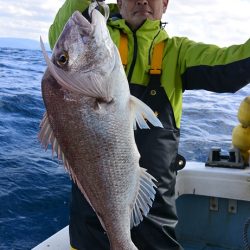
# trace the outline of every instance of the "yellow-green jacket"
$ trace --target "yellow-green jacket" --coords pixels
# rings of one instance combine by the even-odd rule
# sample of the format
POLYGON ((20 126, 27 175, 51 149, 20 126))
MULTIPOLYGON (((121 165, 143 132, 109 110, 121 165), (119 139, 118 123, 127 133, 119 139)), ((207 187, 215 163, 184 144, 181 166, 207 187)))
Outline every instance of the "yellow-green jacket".
MULTIPOLYGON (((135 84, 147 85, 149 80, 149 74, 150 62, 154 45, 164 40, 166 44, 165 45, 162 66, 162 70, 161 83, 164 88, 173 108, 177 127, 180 127, 180 123, 182 110, 182 94, 185 90, 196 89, 203 89, 216 92, 234 92, 250 82, 250 39, 245 43, 241 45, 235 45, 225 48, 219 48, 218 46, 194 42, 184 37, 176 37, 170 38, 165 30, 161 28, 161 21, 146 20, 144 24, 137 30, 133 32, 126 24, 125 20, 117 17, 109 18, 108 25, 110 33, 115 44, 119 46, 120 36, 120 30, 128 35, 128 63, 126 70, 129 82, 135 84)), ((54 22, 51 26, 49 32, 49 41, 52 49, 55 43, 68 19, 75 10, 83 12, 86 10, 90 2, 85 0, 66 0, 56 16, 54 22)), ((110 5, 111 13, 117 12, 117 5, 110 5)))

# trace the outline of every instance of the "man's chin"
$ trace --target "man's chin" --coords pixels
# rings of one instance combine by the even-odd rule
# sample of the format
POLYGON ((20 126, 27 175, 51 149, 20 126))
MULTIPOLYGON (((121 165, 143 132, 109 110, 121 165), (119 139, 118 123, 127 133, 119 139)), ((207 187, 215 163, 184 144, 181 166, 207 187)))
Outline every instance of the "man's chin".
POLYGON ((132 30, 136 30, 137 29, 141 26, 142 26, 144 22, 148 19, 150 19, 150 18, 143 16, 139 18, 133 18, 133 20, 127 21, 127 23, 130 27, 132 30))
POLYGON ((135 17, 144 21, 146 20, 144 19, 148 19, 146 18, 151 19, 152 18, 152 14, 148 12, 137 12, 135 15, 135 17))

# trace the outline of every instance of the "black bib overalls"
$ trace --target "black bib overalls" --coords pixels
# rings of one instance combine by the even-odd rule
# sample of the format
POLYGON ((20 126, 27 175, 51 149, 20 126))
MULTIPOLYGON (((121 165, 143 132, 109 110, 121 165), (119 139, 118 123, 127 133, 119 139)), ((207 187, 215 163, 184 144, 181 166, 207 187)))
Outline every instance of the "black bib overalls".
MULTIPOLYGON (((160 75, 151 75, 149 86, 145 87, 134 84, 130 84, 131 94, 139 98, 151 107, 156 113, 163 124, 164 128, 158 128, 152 127, 150 130, 146 129, 142 130, 138 129, 135 132, 135 137, 138 149, 141 155, 140 166, 146 168, 157 180, 157 190, 155 199, 147 217, 136 227, 132 229, 131 233, 133 241, 139 250, 168 250, 173 249, 178 250, 183 248, 176 242, 175 229, 177 222, 177 218, 175 204, 175 191, 176 173, 177 155, 179 139, 179 130, 176 126, 172 107, 164 90, 160 85, 160 75)), ((109 244, 108 239, 97 217, 75 184, 73 182, 72 187, 72 194, 69 231, 70 229, 70 242, 72 247, 78 250, 104 250, 109 249, 109 244)))

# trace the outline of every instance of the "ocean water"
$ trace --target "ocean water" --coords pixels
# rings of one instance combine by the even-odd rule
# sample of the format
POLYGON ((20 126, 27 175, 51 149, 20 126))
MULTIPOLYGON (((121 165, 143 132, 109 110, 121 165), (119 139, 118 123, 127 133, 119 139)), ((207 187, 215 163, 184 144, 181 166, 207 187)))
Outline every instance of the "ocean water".
MULTIPOLYGON (((0 250, 10 249, 19 250, 30 249, 68 224, 68 211, 70 192, 70 180, 63 167, 57 161, 52 159, 51 152, 44 152, 37 139, 40 121, 45 110, 42 100, 40 82, 46 67, 41 51, 0 48, 0 250)), ((225 152, 231 147, 231 135, 233 127, 237 125, 237 111, 240 103, 244 97, 250 95, 250 86, 247 86, 235 94, 216 94, 204 91, 189 91, 184 94, 183 113, 181 132, 180 153, 185 156, 187 160, 200 161, 206 161, 209 149, 213 146, 220 146, 225 152)))

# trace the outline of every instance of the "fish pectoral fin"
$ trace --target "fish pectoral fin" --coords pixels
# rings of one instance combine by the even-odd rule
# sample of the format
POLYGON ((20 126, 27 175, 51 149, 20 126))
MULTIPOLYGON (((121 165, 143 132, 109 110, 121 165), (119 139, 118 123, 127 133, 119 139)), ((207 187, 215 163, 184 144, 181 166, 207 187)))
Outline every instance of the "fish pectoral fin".
POLYGON ((44 43, 43 42, 41 37, 40 39, 40 43, 44 57, 48 67, 48 69, 52 75, 58 82, 62 87, 70 91, 79 93, 89 97, 98 98, 102 99, 108 102, 112 100, 110 89, 111 90, 109 85, 107 84, 103 84, 103 76, 95 74, 92 72, 86 72, 86 76, 90 76, 83 79, 79 79, 77 78, 75 73, 66 71, 56 66, 50 59, 45 49, 44 43))
POLYGON ((65 168, 69 173, 72 177, 72 172, 68 162, 63 152, 62 151, 60 146, 55 136, 54 135, 53 131, 49 122, 47 112, 45 112, 42 120, 40 124, 40 130, 38 136, 38 138, 41 143, 45 148, 46 151, 50 143, 52 147, 52 157, 54 156, 54 152, 56 152, 58 159, 63 161, 63 163, 65 168))
MULTIPOLYGON (((132 110, 134 111, 135 120, 139 127, 139 128, 144 129, 149 129, 149 127, 146 121, 146 120, 148 121, 154 126, 163 128, 163 126, 159 119, 157 118, 155 114, 150 107, 143 102, 137 98, 131 95, 130 97, 130 101, 132 106, 132 110)), ((135 122, 134 124, 134 130, 136 127, 135 122)))
POLYGON ((135 203, 131 215, 131 227, 139 225, 139 224, 143 219, 143 215, 146 217, 153 203, 154 197, 155 199, 156 189, 155 191, 156 186, 152 180, 156 181, 156 179, 148 173, 147 174, 146 169, 142 168, 140 168, 140 179, 139 188, 135 203))

